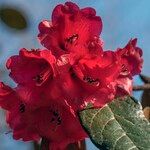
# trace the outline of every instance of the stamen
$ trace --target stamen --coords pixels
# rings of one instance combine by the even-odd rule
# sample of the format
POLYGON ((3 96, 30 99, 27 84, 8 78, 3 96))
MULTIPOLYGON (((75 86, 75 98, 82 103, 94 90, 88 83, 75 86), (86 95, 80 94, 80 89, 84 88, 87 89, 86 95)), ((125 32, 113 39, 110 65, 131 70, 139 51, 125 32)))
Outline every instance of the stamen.
POLYGON ((73 69, 74 68, 71 68, 69 69, 71 77, 76 77, 76 75, 73 69))
POLYGON ((36 84, 39 84, 43 82, 43 78, 42 80, 43 76, 44 75, 40 74, 36 76, 32 79, 34 80, 38 83, 36 84))
POLYGON ((83 79, 84 81, 92 85, 100 86, 99 85, 99 79, 94 79, 90 77, 86 77, 86 75, 83 79))
POLYGON ((50 122, 54 122, 55 120, 56 119, 52 117, 50 122))
POLYGON ((57 121, 57 125, 60 125, 62 121, 61 117, 58 117, 57 121))
POLYGON ((78 39, 78 34, 74 34, 65 40, 67 41, 65 42, 72 44, 78 39))
POLYGON ((56 125, 55 130, 56 130, 58 125, 61 125, 62 121, 61 117, 58 111, 54 110, 50 110, 51 114, 52 112, 52 117, 50 122, 56 125))
POLYGON ((19 109, 20 112, 23 113, 25 112, 25 104, 21 103, 23 104, 20 104, 19 109))
POLYGON ((59 115, 57 111, 54 111, 53 114, 55 117, 58 117, 59 115))
POLYGON ((32 79, 36 81, 37 85, 41 85, 45 80, 46 82, 46 78, 47 80, 48 78, 51 74, 51 72, 50 68, 47 68, 43 70, 40 74, 37 75, 32 79))
POLYGON ((121 75, 128 75, 129 73, 128 69, 126 68, 125 64, 122 64, 121 73, 121 75))

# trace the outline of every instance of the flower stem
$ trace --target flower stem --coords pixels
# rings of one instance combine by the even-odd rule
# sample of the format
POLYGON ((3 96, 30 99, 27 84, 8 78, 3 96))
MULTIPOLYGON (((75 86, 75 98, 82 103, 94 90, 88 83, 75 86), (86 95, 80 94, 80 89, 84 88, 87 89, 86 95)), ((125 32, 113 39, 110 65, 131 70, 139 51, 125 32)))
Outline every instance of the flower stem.
POLYGON ((83 141, 79 141, 75 143, 69 144, 66 149, 67 150, 86 150, 86 145, 85 140, 81 140, 83 141))
POLYGON ((45 138, 42 138, 40 149, 41 150, 49 150, 49 140, 45 138))

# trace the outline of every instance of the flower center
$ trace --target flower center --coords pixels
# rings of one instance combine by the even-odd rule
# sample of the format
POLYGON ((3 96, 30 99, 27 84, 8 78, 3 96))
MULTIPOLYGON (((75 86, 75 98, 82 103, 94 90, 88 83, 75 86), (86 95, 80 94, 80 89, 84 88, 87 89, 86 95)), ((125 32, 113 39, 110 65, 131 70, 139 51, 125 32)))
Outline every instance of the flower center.
POLYGON ((122 64, 121 69, 121 75, 128 75, 129 73, 129 72, 125 64, 122 64))
POLYGON ((73 35, 65 39, 65 42, 63 48, 64 46, 64 50, 68 50, 70 46, 75 45, 77 42, 79 36, 77 35, 79 34, 73 34, 73 35))
POLYGON ((88 83, 92 85, 99 86, 100 82, 99 84, 99 79, 94 79, 90 77, 84 76, 83 80, 88 83))
POLYGON ((45 69, 39 74, 34 77, 33 78, 34 81, 35 79, 37 86, 43 84, 45 80, 46 81, 48 79, 51 74, 51 72, 50 68, 47 68, 45 69))
POLYGON ((50 110, 50 111, 52 114, 51 120, 50 121, 51 123, 55 123, 57 126, 61 124, 62 122, 62 120, 58 111, 54 110, 50 110))
POLYGON ((25 111, 25 104, 21 103, 19 107, 19 109, 20 113, 24 113, 25 111))
POLYGON ((39 84, 43 82, 43 74, 39 74, 35 76, 34 79, 35 80, 37 84, 39 84))
POLYGON ((67 38, 66 37, 66 42, 70 44, 73 44, 78 38, 78 34, 73 34, 73 35, 67 38))

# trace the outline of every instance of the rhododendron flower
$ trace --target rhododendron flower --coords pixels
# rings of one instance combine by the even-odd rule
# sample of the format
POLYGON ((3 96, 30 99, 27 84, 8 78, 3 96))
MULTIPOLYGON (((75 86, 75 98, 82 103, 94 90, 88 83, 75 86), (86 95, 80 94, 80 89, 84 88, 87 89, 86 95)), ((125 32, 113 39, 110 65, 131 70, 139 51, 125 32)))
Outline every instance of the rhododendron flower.
POLYGON ((65 100, 59 99, 57 100, 59 101, 53 101, 49 99, 50 103, 46 106, 42 106, 37 108, 33 107, 24 101, 24 99, 21 99, 21 94, 22 93, 18 92, 18 88, 12 89, 2 83, 0 83, 0 106, 3 108, 7 110, 7 122, 13 130, 13 137, 16 139, 22 139, 25 141, 34 140, 38 140, 41 136, 47 138, 51 143, 50 147, 53 147, 53 149, 57 149, 57 147, 63 148, 64 147, 69 143, 71 143, 82 139, 86 137, 86 135, 80 124, 78 119, 75 113, 67 103, 65 100))
POLYGON ((112 85, 115 79, 118 77, 119 73, 119 68, 117 64, 118 62, 117 57, 115 53, 110 51, 106 51, 101 55, 89 58, 86 57, 79 60, 77 64, 72 65, 72 69, 71 71, 73 75, 73 78, 72 78, 78 86, 78 90, 80 90, 79 94, 72 97, 79 97, 76 99, 82 99, 84 100, 83 105, 88 102, 94 101, 93 102, 93 104, 96 106, 102 106, 108 101, 113 98, 112 95, 114 95, 114 88, 112 85), (86 92, 81 92, 84 91, 86 92))
POLYGON ((40 86, 41 85, 47 80, 51 78, 55 75, 54 68, 55 61, 56 61, 54 56, 52 55, 50 51, 46 50, 33 50, 29 51, 25 49, 21 49, 19 55, 13 56, 7 60, 7 68, 11 70, 10 77, 13 78, 16 83, 24 85, 32 85, 30 86, 36 85, 40 86))
POLYGON ((7 111, 7 122, 13 131, 13 135, 15 139, 21 139, 25 141, 34 140, 38 140, 41 138, 45 138, 49 140, 51 150, 57 150, 64 149, 69 144, 86 138, 87 136, 80 124, 77 113, 86 107, 89 103, 93 103, 93 107, 102 107, 111 101, 116 97, 131 94, 132 88, 132 77, 140 73, 143 61, 141 49, 136 46, 137 40, 135 39, 130 41, 124 48, 120 48, 115 51, 103 51, 103 41, 99 38, 102 28, 102 22, 100 17, 95 15, 97 14, 93 8, 87 8, 81 9, 75 4, 71 2, 66 2, 65 5, 60 4, 54 8, 52 15, 52 21, 42 21, 39 26, 39 30, 40 32, 38 36, 39 40, 47 49, 41 50, 39 49, 30 51, 24 48, 20 50, 19 55, 16 55, 9 58, 6 65, 10 72, 10 76, 15 82, 17 86, 13 89, 1 82, 0 85, 0 106, 7 111))
POLYGON ((89 46, 92 49, 98 45, 98 44, 102 44, 99 41, 99 36, 101 32, 102 28, 102 22, 100 17, 96 16, 96 11, 92 8, 89 7, 81 9, 74 3, 70 2, 66 2, 65 5, 59 4, 61 5, 56 6, 52 14, 52 20, 50 21, 45 20, 39 24, 39 29, 40 33, 39 33, 38 37, 42 45, 43 45, 47 48, 52 50, 53 54, 57 55, 55 56, 59 56, 62 54, 72 51, 73 47, 77 47, 76 48, 75 50, 79 53, 84 51, 80 49, 78 49, 78 46, 84 48, 89 46))
POLYGON ((117 49, 116 54, 117 54, 120 67, 120 74, 116 82, 117 82, 117 93, 118 95, 131 94, 132 90, 132 76, 139 74, 140 74, 142 68, 143 60, 141 57, 142 57, 142 50, 138 47, 136 47, 137 39, 132 39, 134 40, 130 40, 127 45, 124 48, 120 49, 122 48, 117 49))
POLYGON ((134 40, 130 40, 126 46, 122 49, 118 49, 116 52, 120 60, 120 62, 122 66, 121 74, 124 75, 129 75, 131 76, 136 75, 140 73, 142 68, 143 60, 141 57, 142 55, 142 50, 138 47, 136 46, 137 42, 137 39, 132 39, 134 40))

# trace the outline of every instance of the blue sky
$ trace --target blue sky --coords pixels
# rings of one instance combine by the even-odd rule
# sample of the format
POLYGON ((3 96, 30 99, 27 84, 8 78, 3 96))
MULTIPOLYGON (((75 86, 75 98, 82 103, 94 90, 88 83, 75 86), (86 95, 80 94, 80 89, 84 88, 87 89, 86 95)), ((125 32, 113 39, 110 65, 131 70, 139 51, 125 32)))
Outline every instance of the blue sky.
MULTIPOLYGON (((150 54, 150 1, 148 0, 89 0, 72 0, 82 7, 86 7, 88 6, 93 7, 97 10, 97 15, 101 15, 103 22, 103 28, 102 37, 104 41, 105 45, 105 49, 109 49, 113 50, 119 47, 124 47, 127 42, 132 38, 138 37, 138 44, 143 50, 144 56, 144 60, 143 73, 149 75, 150 75, 150 60, 149 62, 150 54)), ((6 58, 7 58, 13 54, 17 54, 20 48, 24 47, 29 48, 36 48, 41 47, 37 41, 36 37, 38 33, 37 27, 39 22, 44 19, 50 19, 51 12, 55 5, 59 3, 64 3, 66 0, 0 0, 0 6, 4 5, 8 5, 13 6, 19 8, 24 11, 29 21, 30 27, 24 32, 19 33, 9 29, 0 22, 0 65, 1 68, 5 68, 5 62, 6 58)), ((10 149, 14 150, 18 149, 25 150, 29 150, 29 147, 24 147, 24 144, 19 142, 19 143, 12 140, 11 136, 3 134, 0 134, 0 150, 10 150, 10 149)), ((141 84, 140 80, 136 76, 135 80, 136 84, 141 84)), ((90 143, 90 150, 96 150, 90 143)), ((5 80, 10 82, 9 78, 5 77, 5 80)))

